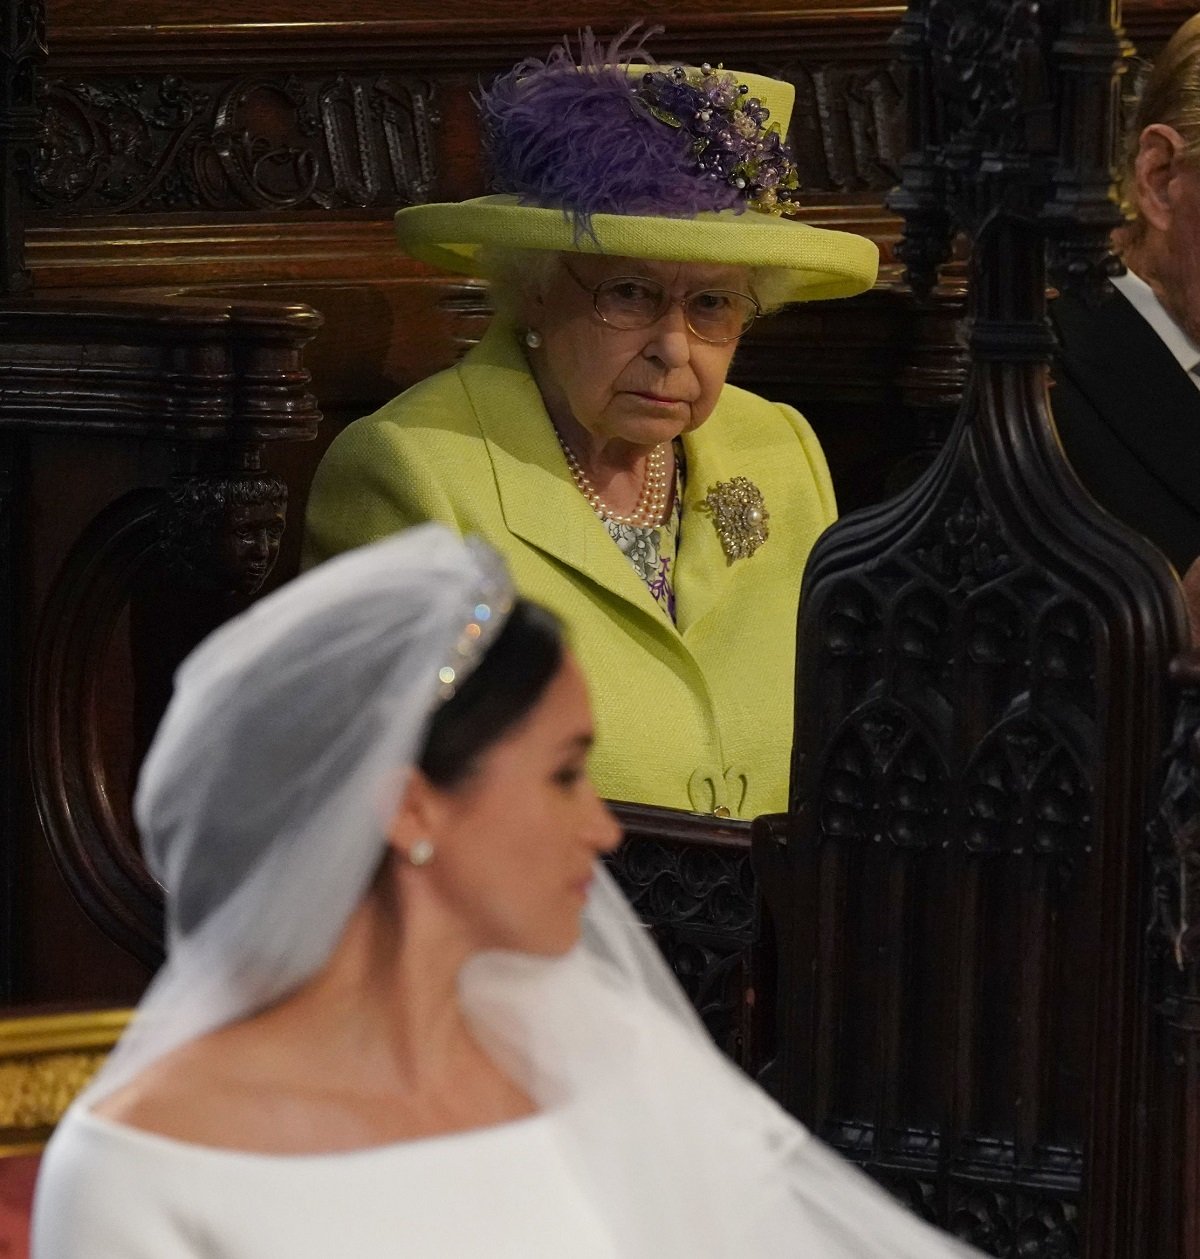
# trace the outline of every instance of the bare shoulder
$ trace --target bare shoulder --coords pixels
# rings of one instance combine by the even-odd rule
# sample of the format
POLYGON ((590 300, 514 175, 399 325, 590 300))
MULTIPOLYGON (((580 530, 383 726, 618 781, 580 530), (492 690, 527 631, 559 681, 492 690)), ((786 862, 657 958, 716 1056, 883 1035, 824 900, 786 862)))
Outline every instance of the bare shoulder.
POLYGON ((309 1081, 315 1072, 304 1046, 282 1040, 265 1019, 255 1018, 207 1033, 151 1064, 129 1084, 95 1106, 96 1115, 130 1127, 194 1145, 262 1154, 307 1152, 313 1149, 314 1132, 309 1081))
POLYGON ((133 1082, 101 1101, 93 1113, 116 1123, 195 1146, 262 1155, 311 1155, 362 1149, 485 1127, 529 1116, 536 1108, 529 1097, 476 1048, 457 1064, 452 1088, 411 1092, 351 1061, 332 1066, 317 1042, 298 1036, 283 1036, 257 1019, 205 1035, 148 1067, 133 1082))
POLYGON ((218 1032, 186 1045, 146 1068, 136 1079, 96 1105, 93 1113, 120 1124, 189 1143, 228 1146, 238 1113, 251 1088, 236 1054, 231 1056, 226 1036, 218 1032))

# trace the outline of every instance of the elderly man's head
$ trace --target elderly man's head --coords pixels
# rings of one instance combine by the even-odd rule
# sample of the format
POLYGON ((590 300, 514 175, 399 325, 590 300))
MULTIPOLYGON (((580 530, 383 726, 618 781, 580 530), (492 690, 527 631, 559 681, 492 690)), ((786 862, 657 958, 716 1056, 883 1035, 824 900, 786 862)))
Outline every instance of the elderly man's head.
POLYGON ((1153 286, 1172 316, 1200 344, 1200 17, 1198 13, 1180 27, 1156 62, 1138 104, 1129 137, 1125 174, 1125 194, 1135 216, 1118 234, 1117 244, 1128 266, 1153 286))

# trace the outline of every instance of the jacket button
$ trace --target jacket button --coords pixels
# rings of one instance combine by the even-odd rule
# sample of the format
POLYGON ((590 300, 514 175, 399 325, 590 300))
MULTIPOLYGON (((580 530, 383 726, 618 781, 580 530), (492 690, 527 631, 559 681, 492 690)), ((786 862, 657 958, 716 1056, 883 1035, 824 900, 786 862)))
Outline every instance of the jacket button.
POLYGON ((730 809, 726 806, 722 805, 715 808, 713 812, 713 816, 720 818, 729 818, 731 815, 730 809))

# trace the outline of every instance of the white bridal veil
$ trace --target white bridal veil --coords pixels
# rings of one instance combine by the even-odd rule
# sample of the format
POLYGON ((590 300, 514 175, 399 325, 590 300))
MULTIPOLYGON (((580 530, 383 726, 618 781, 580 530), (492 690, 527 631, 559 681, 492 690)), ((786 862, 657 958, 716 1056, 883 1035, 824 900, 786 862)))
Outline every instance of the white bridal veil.
MULTIPOLYGON (((431 713, 484 652, 512 604, 512 591, 496 556, 431 524, 339 557, 292 582, 216 632, 179 668, 175 693, 142 771, 135 809, 149 866, 167 889, 167 961, 151 986, 128 1033, 77 1105, 90 1106, 179 1045, 274 1002, 315 974, 326 961, 384 853, 384 827, 421 747, 431 713)), ((600 874, 587 907, 583 942, 561 960, 492 953, 469 962, 461 981, 465 1006, 484 1043, 553 1117, 564 1150, 626 1259, 804 1256, 808 1259, 934 1259, 971 1253, 924 1225, 816 1141, 717 1053, 667 967, 607 875, 600 874)))

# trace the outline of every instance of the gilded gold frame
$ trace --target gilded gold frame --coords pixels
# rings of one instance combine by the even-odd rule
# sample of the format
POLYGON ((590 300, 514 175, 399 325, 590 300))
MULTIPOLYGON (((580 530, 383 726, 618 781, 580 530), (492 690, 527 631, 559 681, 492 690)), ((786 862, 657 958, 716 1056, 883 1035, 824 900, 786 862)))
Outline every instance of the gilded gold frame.
POLYGON ((5 1018, 0 1019, 0 1158, 39 1152, 69 1104, 96 1071, 128 1023, 132 1012, 126 1009, 103 1009, 5 1018))

